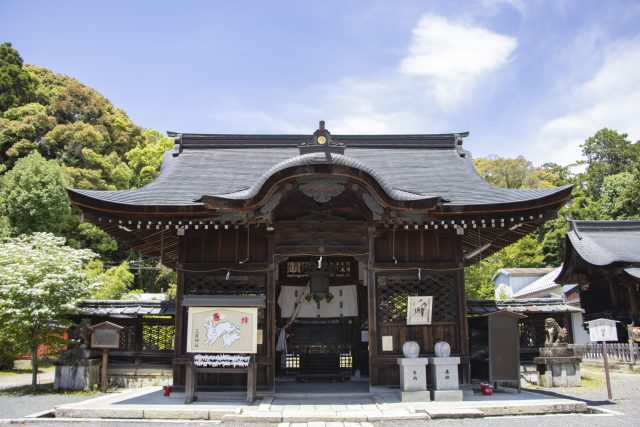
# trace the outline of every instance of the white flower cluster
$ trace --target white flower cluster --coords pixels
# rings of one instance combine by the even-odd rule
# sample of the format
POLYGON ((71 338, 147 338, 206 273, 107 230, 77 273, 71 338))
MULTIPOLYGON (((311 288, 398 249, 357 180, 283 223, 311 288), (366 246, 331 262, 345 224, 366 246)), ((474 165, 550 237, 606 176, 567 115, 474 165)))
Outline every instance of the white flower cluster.
POLYGON ((0 321, 2 325, 2 332, 6 333, 8 328, 21 335, 27 332, 43 336, 46 330, 50 330, 65 320, 65 316, 74 311, 79 301, 87 297, 96 285, 83 271, 85 263, 96 256, 93 252, 86 250, 78 250, 64 245, 65 239, 46 233, 36 233, 9 239, 0 245, 0 321))

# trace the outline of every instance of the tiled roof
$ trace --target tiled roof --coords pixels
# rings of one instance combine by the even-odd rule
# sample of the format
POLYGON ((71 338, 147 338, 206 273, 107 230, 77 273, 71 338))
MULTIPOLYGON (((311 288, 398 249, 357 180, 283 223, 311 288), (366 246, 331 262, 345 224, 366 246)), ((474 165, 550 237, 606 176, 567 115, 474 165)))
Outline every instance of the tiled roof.
POLYGON ((474 316, 483 315, 503 310, 522 314, 553 313, 562 313, 583 312, 580 308, 573 307, 564 303, 561 298, 529 298, 531 299, 505 300, 469 300, 467 303, 467 314, 474 316))
POLYGON ((452 134, 443 136, 438 140, 431 135, 347 136, 334 136, 346 144, 345 155, 312 153, 300 155, 297 144, 303 141, 303 137, 289 136, 273 136, 267 140, 261 136, 230 135, 224 138, 202 135, 196 136, 182 135, 186 141, 179 155, 169 151, 165 155, 161 174, 155 181, 139 189, 115 191, 69 190, 74 193, 102 201, 135 206, 199 206, 203 196, 237 199, 248 198, 255 194, 270 176, 283 169, 310 164, 335 164, 360 170, 373 177, 391 198, 402 201, 418 200, 437 197, 442 198, 444 206, 459 206, 520 203, 545 197, 564 191, 567 187, 531 190, 522 190, 497 188, 484 181, 475 171, 470 154, 460 148, 461 139, 452 134), (254 145, 242 146, 233 139, 243 137, 254 145))
POLYGON ((640 268, 624 268, 625 272, 634 277, 640 279, 640 268))
POLYGON ((540 275, 544 275, 548 273, 554 269, 552 268, 502 268, 498 270, 498 273, 502 273, 508 276, 529 276, 533 275, 535 276, 540 275))
POLYGON ((617 262, 624 263, 640 263, 640 220, 625 220, 623 221, 571 221, 571 229, 568 233, 568 237, 573 247, 580 257, 592 265, 603 266, 617 262))
POLYGON ((86 300, 80 306, 81 314, 105 317, 125 317, 130 318, 148 315, 166 315, 171 316, 175 315, 175 301, 171 300, 166 301, 150 300, 145 301, 137 300, 86 300))
POLYGON ((551 289, 558 287, 560 284, 556 283, 555 279, 561 270, 562 266, 555 269, 545 269, 549 271, 549 272, 543 276, 536 280, 532 282, 520 290, 512 295, 515 298, 523 297, 529 295, 551 289))

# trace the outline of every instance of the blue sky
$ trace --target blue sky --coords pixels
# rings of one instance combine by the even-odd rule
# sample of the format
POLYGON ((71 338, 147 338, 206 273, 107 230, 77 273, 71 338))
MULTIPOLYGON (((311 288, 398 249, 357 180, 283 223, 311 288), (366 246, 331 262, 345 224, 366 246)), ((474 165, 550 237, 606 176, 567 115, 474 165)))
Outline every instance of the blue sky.
POLYGON ((100 91, 141 126, 162 130, 215 133, 312 133, 322 118, 333 133, 443 133, 471 131, 464 145, 475 157, 494 155, 509 157, 522 155, 538 164, 549 161, 568 164, 580 158, 580 143, 604 126, 628 133, 632 141, 640 138, 640 2, 583 0, 367 1, 119 1, 55 1, 0 0, 0 41, 11 41, 25 61, 67 74, 100 91))

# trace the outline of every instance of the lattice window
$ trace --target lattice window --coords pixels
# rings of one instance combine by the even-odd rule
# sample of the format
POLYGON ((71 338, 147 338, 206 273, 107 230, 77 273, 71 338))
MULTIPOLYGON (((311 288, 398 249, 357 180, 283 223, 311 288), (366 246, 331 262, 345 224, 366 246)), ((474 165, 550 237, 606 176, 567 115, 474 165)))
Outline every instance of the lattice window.
POLYGON ((142 323, 142 350, 173 350, 175 330, 174 325, 142 323))
POLYGON ((456 321, 458 300, 456 294, 453 276, 447 275, 435 275, 427 276, 423 275, 422 279, 412 276, 378 276, 376 292, 377 306, 377 318, 379 323, 385 323, 406 322, 407 306, 407 296, 433 296, 432 322, 455 323, 456 321))
POLYGON ((264 276, 230 276, 228 280, 225 275, 220 276, 204 273, 189 273, 185 275, 185 282, 184 291, 185 295, 243 295, 247 296, 266 295, 266 281, 264 276))

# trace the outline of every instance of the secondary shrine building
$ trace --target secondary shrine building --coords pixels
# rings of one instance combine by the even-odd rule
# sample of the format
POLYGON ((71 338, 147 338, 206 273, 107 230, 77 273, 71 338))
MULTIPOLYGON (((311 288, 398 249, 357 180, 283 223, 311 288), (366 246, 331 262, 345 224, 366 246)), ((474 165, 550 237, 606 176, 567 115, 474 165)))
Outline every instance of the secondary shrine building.
MULTIPOLYGON (((463 268, 514 242, 553 217, 570 196, 571 187, 530 190, 501 189, 488 184, 476 173, 470 154, 461 147, 467 133, 428 135, 331 135, 322 121, 318 130, 308 135, 240 135, 170 134, 176 141, 175 150, 166 153, 160 175, 155 181, 139 189, 119 191, 68 190, 71 201, 84 218, 131 247, 178 271, 178 288, 176 304, 174 357, 187 355, 187 302, 200 295, 232 301, 241 297, 263 297, 264 305, 258 309, 257 340, 258 387, 273 388, 278 378, 328 378, 369 377, 370 386, 399 385, 398 358, 406 341, 417 341, 421 356, 433 355, 436 341, 448 341, 452 355, 461 357, 461 382, 469 383, 469 340, 463 268), (407 303, 410 296, 431 296, 431 305, 412 308, 426 322, 408 322, 407 303)), ((199 381, 200 386, 232 383, 234 379, 206 373, 199 381)), ((175 365, 174 385, 184 384, 184 367, 175 365)), ((244 382, 238 373, 237 385, 244 382)))

